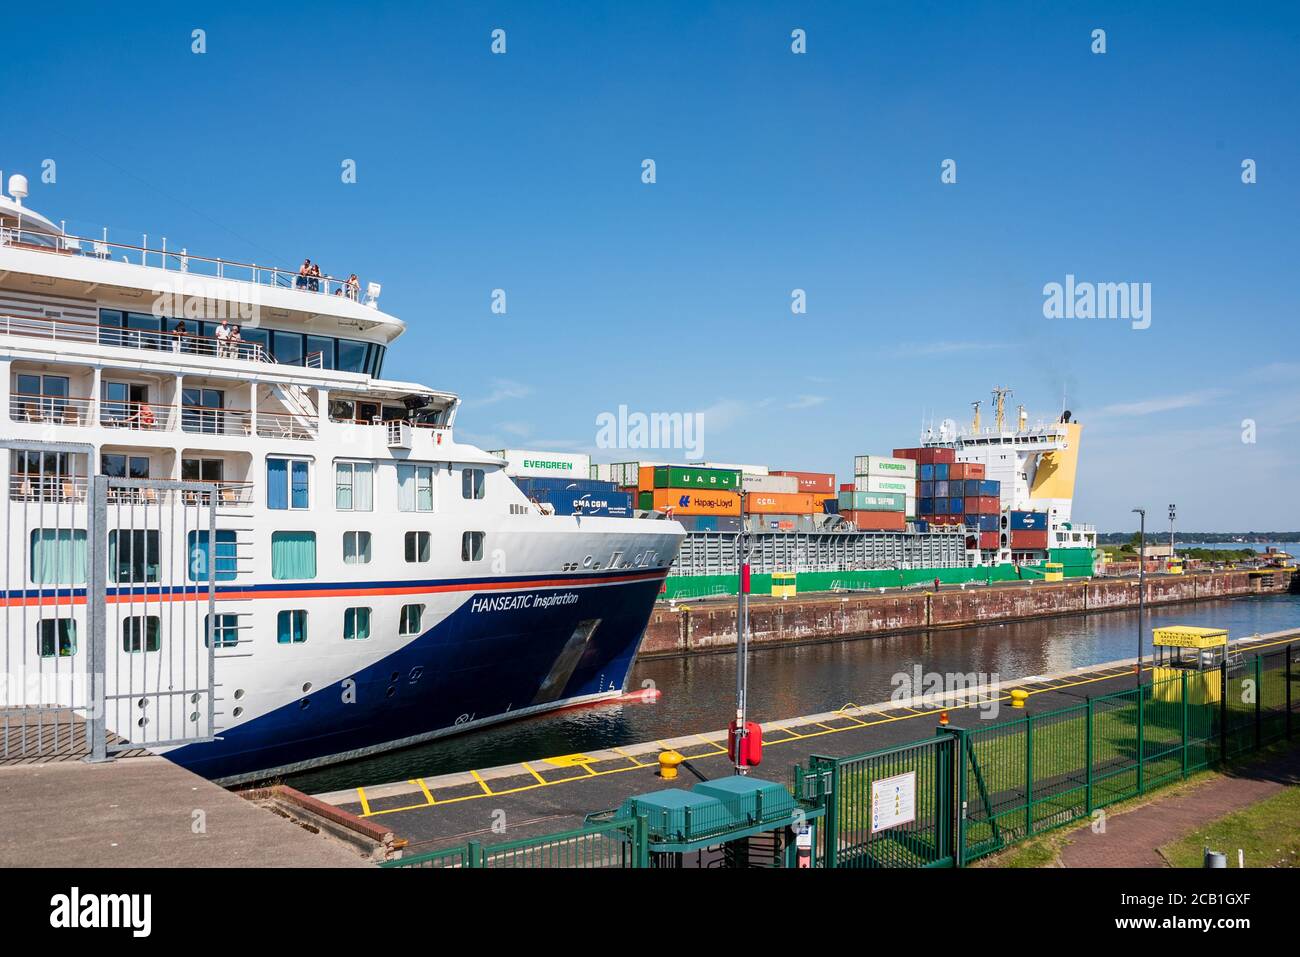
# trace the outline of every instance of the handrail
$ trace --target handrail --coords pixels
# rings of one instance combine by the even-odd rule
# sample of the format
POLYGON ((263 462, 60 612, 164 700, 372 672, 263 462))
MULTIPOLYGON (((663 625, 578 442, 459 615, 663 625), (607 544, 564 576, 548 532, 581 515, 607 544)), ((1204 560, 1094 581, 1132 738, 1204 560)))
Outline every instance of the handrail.
POLYGON ((87 342, 113 347, 131 348, 152 351, 242 359, 270 363, 276 362, 259 343, 242 340, 236 342, 185 333, 124 328, 77 320, 0 315, 0 333, 47 339, 54 341, 87 342))
MULTIPOLYGON (((193 255, 183 248, 179 251, 112 242, 106 238, 96 239, 63 233, 57 235, 11 227, 0 228, 0 245, 20 245, 26 248, 60 255, 79 256, 106 261, 112 260, 112 250, 122 250, 139 255, 138 265, 189 274, 210 275, 220 279, 229 279, 325 295, 336 294, 357 302, 360 297, 360 282, 353 287, 347 278, 339 279, 329 275, 300 277, 316 284, 316 289, 308 283, 298 285, 299 270, 193 255), (248 271, 249 278, 224 275, 227 269, 248 271), (215 270, 211 273, 198 272, 191 267, 195 264, 205 265, 215 270), (158 257, 158 266, 149 262, 150 255, 158 257), (169 269, 168 260, 176 261, 175 269, 169 269), (24 233, 36 241, 24 241, 24 233), (89 252, 82 245, 89 244, 89 252)), ((366 295, 366 305, 377 306, 377 296, 366 295)))
POLYGON ((151 431, 167 431, 171 430, 172 405, 165 403, 136 402, 127 400, 101 399, 99 421, 102 426, 151 431), (124 415, 112 414, 119 409, 130 414, 124 415))

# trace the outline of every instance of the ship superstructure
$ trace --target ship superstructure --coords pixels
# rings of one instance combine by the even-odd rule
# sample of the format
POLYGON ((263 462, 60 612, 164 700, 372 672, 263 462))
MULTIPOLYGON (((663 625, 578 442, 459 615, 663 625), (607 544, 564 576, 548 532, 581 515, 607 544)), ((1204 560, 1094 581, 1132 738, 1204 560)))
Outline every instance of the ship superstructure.
POLYGON ((10 681, 0 709, 85 705, 84 685, 103 675, 108 736, 119 746, 148 746, 211 778, 236 782, 372 753, 502 720, 619 695, 683 531, 675 521, 542 514, 504 473, 505 460, 455 439, 459 397, 449 392, 383 377, 386 352, 406 328, 379 308, 380 284, 200 256, 174 246, 78 237, 24 205, 27 182, 19 175, 0 200, 0 444, 4 445, 0 519, 7 549, 0 577, 1 649, 10 681))

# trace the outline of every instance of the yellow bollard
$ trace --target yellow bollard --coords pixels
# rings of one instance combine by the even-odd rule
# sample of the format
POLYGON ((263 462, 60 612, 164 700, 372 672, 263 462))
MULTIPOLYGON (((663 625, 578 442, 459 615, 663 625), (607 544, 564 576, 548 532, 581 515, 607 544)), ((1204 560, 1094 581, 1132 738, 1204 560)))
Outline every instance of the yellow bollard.
POLYGON ((659 776, 665 780, 675 779, 678 772, 676 767, 686 759, 679 753, 669 750, 658 753, 659 770, 659 776))
POLYGON ((1012 706, 1016 708, 1023 708, 1028 695, 1027 691, 1020 689, 1015 689, 1010 692, 1012 702, 1012 706))

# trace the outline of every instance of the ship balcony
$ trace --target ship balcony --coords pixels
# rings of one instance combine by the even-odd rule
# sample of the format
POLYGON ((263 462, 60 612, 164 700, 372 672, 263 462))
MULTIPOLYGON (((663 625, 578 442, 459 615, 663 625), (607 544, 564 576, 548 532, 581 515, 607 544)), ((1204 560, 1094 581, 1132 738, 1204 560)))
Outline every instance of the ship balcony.
POLYGON ((198 277, 228 280, 297 291, 322 296, 337 296, 376 308, 381 289, 379 283, 351 283, 349 279, 330 276, 301 276, 297 270, 194 255, 183 249, 168 249, 165 238, 159 248, 149 247, 147 234, 139 246, 107 241, 107 230, 103 238, 97 239, 5 227, 0 230, 0 245, 63 256, 122 262, 198 277))
POLYGON ((12 335, 58 343, 88 344, 144 351, 268 363, 275 361, 260 343, 244 341, 234 343, 212 337, 107 326, 62 318, 39 318, 4 315, 0 317, 0 335, 12 335))
POLYGON ((257 435, 264 438, 299 440, 314 440, 318 433, 318 423, 315 417, 309 414, 297 414, 263 411, 259 410, 257 417, 257 435))
POLYGON ((100 401, 99 425, 109 428, 156 432, 172 430, 175 419, 175 409, 170 404, 157 404, 146 401, 136 401, 110 399, 100 401))
POLYGON ((94 423, 94 399, 37 393, 33 394, 16 393, 10 396, 10 419, 16 422, 74 426, 88 426, 94 423))
POLYGON ((78 477, 48 473, 15 473, 10 476, 9 497, 11 502, 26 502, 46 504, 69 504, 84 503, 87 497, 88 481, 84 476, 78 477))

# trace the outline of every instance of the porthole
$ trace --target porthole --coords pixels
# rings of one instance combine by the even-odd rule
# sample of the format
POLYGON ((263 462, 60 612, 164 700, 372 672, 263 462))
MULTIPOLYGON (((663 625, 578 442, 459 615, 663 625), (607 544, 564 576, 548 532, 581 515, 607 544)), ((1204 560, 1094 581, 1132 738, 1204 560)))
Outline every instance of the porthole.
POLYGON ((243 712, 243 707, 236 707, 233 711, 233 715, 236 719, 241 716, 243 712))
POLYGON ((141 717, 137 722, 137 726, 143 728, 149 723, 149 717, 141 717))
POLYGON ((237 700, 242 699, 245 693, 244 689, 236 689, 234 693, 234 698, 237 700))
POLYGON ((192 704, 196 704, 200 701, 200 696, 197 692, 191 696, 190 700, 192 704))
POLYGON ((190 718, 191 723, 197 723, 199 720, 199 713, 196 711, 191 713, 190 718))
POLYGON ((312 688, 312 682, 305 682, 302 687, 302 692, 305 694, 309 692, 312 688))
POLYGON ((396 688, 390 685, 386 691, 386 697, 390 698, 394 696, 396 692, 396 688))
POLYGON ((399 673, 395 671, 391 673, 390 681, 395 682, 399 680, 399 673))
POLYGON ((143 697, 138 700, 138 707, 142 709, 146 708, 148 705, 148 699, 143 697))
POLYGON ((309 706, 309 698, 304 698, 300 700, 300 710, 306 710, 309 706))
POLYGON ((593 556, 589 555, 584 558, 583 563, 582 563, 584 567, 590 568, 593 562, 593 556))

